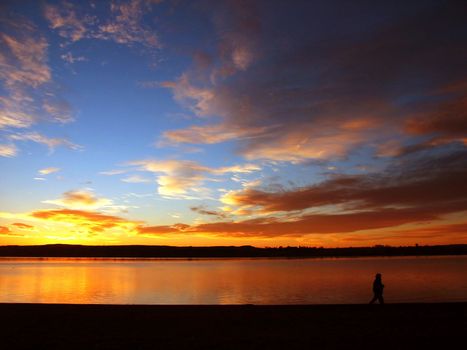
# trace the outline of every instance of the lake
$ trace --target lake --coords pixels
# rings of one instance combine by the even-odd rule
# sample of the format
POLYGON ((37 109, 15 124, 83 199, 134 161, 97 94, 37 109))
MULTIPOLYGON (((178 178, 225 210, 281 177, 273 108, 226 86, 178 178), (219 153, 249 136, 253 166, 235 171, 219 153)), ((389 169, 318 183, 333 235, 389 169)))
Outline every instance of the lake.
POLYGON ((425 257, 290 259, 140 259, 48 258, 0 258, 0 303, 81 303, 104 304, 321 304, 368 303, 372 296, 372 283, 375 273, 382 273, 385 290, 385 302, 446 302, 467 301, 467 256, 444 256, 440 257, 425 257))

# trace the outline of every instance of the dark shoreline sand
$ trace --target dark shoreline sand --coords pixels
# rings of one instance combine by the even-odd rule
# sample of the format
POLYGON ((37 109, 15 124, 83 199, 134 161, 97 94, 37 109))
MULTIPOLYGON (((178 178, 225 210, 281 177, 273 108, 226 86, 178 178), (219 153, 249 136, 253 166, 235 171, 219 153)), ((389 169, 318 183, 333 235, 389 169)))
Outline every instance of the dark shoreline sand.
POLYGON ((113 305, 29 304, 0 304, 1 325, 0 330, 0 345, 2 349, 217 349, 324 349, 331 348, 364 349, 440 348, 455 344, 465 344, 467 328, 466 317, 467 303, 428 304, 345 305, 284 305, 274 306, 240 305, 213 306, 113 305))

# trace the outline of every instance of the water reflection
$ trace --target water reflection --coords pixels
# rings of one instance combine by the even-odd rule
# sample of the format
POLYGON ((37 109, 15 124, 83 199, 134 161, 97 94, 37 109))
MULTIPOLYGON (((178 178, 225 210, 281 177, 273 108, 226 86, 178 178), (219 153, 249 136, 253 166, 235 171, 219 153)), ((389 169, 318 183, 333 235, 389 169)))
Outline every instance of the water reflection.
POLYGON ((194 260, 172 259, 24 259, 0 258, 0 302, 82 303, 141 304, 246 304, 355 303, 367 303, 372 291, 372 279, 377 271, 382 273, 384 278, 386 302, 424 302, 467 301, 467 257, 405 257, 399 258, 323 259, 204 259, 194 260))

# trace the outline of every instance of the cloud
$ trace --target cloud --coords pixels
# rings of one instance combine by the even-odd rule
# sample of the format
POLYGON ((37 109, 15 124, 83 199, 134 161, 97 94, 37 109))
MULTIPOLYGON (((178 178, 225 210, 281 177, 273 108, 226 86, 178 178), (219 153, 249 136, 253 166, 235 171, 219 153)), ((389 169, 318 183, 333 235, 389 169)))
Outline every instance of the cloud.
POLYGON ((64 124, 64 123, 68 123, 74 121, 74 118, 72 114, 72 109, 68 102, 62 99, 58 98, 52 94, 49 93, 47 99, 45 99, 42 106, 44 110, 51 120, 57 122, 64 124))
MULTIPOLYGON (((114 1, 110 2, 108 9, 109 13, 102 17, 108 19, 103 24, 98 16, 90 13, 95 9, 87 9, 88 13, 85 13, 84 6, 78 6, 70 2, 63 1, 58 5, 54 5, 48 4, 44 6, 44 16, 49 23, 50 28, 57 30, 58 34, 72 43, 85 39, 90 39, 111 40, 119 44, 131 45, 138 44, 151 49, 156 49, 160 47, 158 36, 151 28, 145 25, 144 20, 145 14, 152 10, 152 5, 159 3, 154 1, 138 0, 131 0, 124 2, 114 1)), ((69 52, 61 57, 71 64, 78 61, 80 57, 74 58, 69 52)))
POLYGON ((68 140, 64 138, 50 138, 37 132, 29 132, 25 133, 21 133, 11 134, 9 137, 10 139, 18 141, 29 141, 37 143, 46 145, 52 152, 56 147, 63 146, 73 150, 81 150, 83 147, 68 140))
POLYGON ((43 175, 48 175, 60 171, 60 168, 54 167, 47 167, 49 168, 40 169, 38 172, 38 174, 43 175))
POLYGON ((184 232, 183 231, 184 228, 189 227, 188 225, 180 224, 171 225, 167 225, 159 226, 140 226, 136 228, 136 232, 140 234, 147 235, 158 235, 171 234, 184 232))
POLYGON ((145 88, 158 88, 161 86, 161 82, 157 81, 138 81, 137 84, 138 87, 145 88))
POLYGON ((138 166, 140 170, 152 172, 158 174, 162 174, 157 176, 158 189, 158 193, 164 196, 171 197, 187 198, 187 194, 200 185, 206 178, 205 173, 209 172, 210 169, 192 161, 183 161, 171 160, 165 161, 147 160, 145 161, 138 161, 130 162, 129 165, 138 166))
POLYGON ((105 231, 105 230, 117 228, 125 230, 131 230, 139 224, 134 221, 129 221, 117 216, 103 214, 96 212, 80 210, 66 209, 57 209, 55 210, 40 210, 32 212, 30 216, 34 218, 49 221, 68 224, 85 230, 90 234, 97 234, 105 231))
POLYGON ((431 111, 425 111, 417 113, 406 121, 405 125, 405 129, 407 133, 415 135, 427 135, 432 137, 428 140, 414 146, 418 149, 403 148, 401 153, 430 148, 456 141, 462 143, 467 146, 467 87, 461 84, 459 90, 455 92, 454 96, 449 99, 434 106, 431 111))
POLYGON ((138 175, 132 175, 125 178, 121 179, 121 181, 129 183, 148 183, 152 182, 151 180, 138 175))
POLYGON ((196 206, 190 207, 190 211, 191 209, 192 211, 202 215, 214 216, 218 218, 225 218, 226 216, 227 215, 223 212, 220 212, 206 209, 205 207, 200 205, 201 206, 196 206))
POLYGON ((364 212, 345 214, 319 214, 305 215, 290 221, 285 221, 279 218, 259 218, 235 222, 231 221, 208 223, 196 225, 186 225, 182 224, 167 226, 141 227, 137 229, 139 233, 172 234, 182 233, 187 234, 208 234, 213 236, 234 237, 258 237, 262 238, 285 237, 300 237, 312 234, 349 233, 363 230, 378 229, 401 225, 415 221, 429 221, 438 218, 433 214, 429 215, 415 212, 409 213, 405 210, 391 209, 386 209, 379 212, 364 212))
POLYGON ((47 63, 47 52, 48 44, 44 37, 36 37, 25 34, 18 38, 2 33, 0 35, 0 41, 7 50, 2 51, 0 77, 5 81, 6 85, 10 87, 18 83, 24 84, 29 86, 36 87, 51 80, 51 72, 47 63))
POLYGON ((8 227, 4 226, 0 226, 0 235, 10 235, 12 233, 10 229, 8 227))
POLYGON ((100 175, 103 175, 110 176, 122 174, 127 172, 129 170, 123 169, 116 169, 114 170, 99 172, 100 175))
POLYGON ((261 170, 261 166, 254 164, 245 164, 243 165, 236 165, 224 167, 221 167, 216 169, 212 169, 211 172, 215 174, 223 174, 227 173, 242 174, 246 174, 261 170))
POLYGON ((88 16, 84 18, 79 19, 72 3, 64 1, 59 6, 48 4, 44 6, 44 15, 52 29, 57 29, 60 36, 69 39, 73 41, 77 41, 85 37, 88 31, 87 26, 93 22, 94 18, 88 16))
MULTIPOLYGON (((137 233, 152 234, 188 234, 206 234, 212 236, 246 238, 303 237, 308 235, 329 234, 348 234, 360 231, 370 235, 381 229, 398 226, 415 222, 429 224, 435 220, 440 219, 440 215, 434 211, 419 211, 412 209, 384 209, 380 211, 369 211, 340 214, 312 214, 302 215, 292 220, 286 220, 275 217, 259 218, 234 222, 230 221, 218 222, 195 225, 178 224, 170 226, 141 226, 137 228, 137 233)), ((439 230, 433 229, 433 234, 442 238, 444 234, 461 231, 462 227, 455 226, 439 230)), ((430 231, 429 225, 425 230, 430 231)))
POLYGON ((259 50, 261 30, 261 19, 256 4, 249 1, 229 1, 221 3, 217 3, 214 7, 213 16, 213 21, 219 37, 218 45, 217 49, 220 63, 211 73, 211 80, 215 81, 219 78, 225 78, 235 73, 235 71, 246 71, 254 62, 260 54, 259 50))
POLYGON ((221 199, 225 204, 240 206, 255 207, 262 213, 297 211, 332 205, 344 206, 346 210, 378 210, 389 207, 396 208, 404 207, 420 209, 438 207, 440 213, 467 209, 464 199, 467 198, 467 187, 463 179, 467 176, 467 153, 464 149, 454 153, 426 156, 415 159, 410 157, 396 161, 383 172, 376 174, 352 175, 334 175, 329 179, 317 184, 287 191, 270 192, 254 188, 247 188, 237 191, 228 192, 221 199))
POLYGON ((104 207, 111 206, 113 202, 109 199, 96 197, 92 191, 86 190, 74 190, 63 193, 62 198, 57 199, 53 200, 47 200, 42 202, 44 203, 53 204, 70 208, 79 209, 94 209, 104 207))
POLYGON ((111 13, 111 18, 107 23, 99 26, 100 31, 95 37, 97 38, 111 40, 121 44, 127 44, 138 43, 144 46, 152 48, 157 48, 160 46, 158 38, 154 31, 147 27, 143 23, 143 16, 146 11, 151 10, 148 2, 140 0, 130 0, 129 2, 123 3, 112 2, 110 7, 111 13))
POLYGON ((58 145, 65 145, 70 148, 74 148, 78 146, 64 139, 50 139, 34 131, 30 131, 23 133, 11 134, 11 129, 26 129, 41 121, 48 121, 65 123, 73 121, 72 110, 69 104, 56 93, 61 90, 52 78, 52 72, 48 64, 48 49, 49 45, 46 38, 34 24, 21 16, 17 16, 14 21, 2 17, 2 31, 0 35, 0 42, 4 48, 0 54, 0 77, 4 94, 0 98, 0 129, 6 138, 13 140, 28 140, 45 144, 51 149, 58 145))
MULTIPOLYGON (((0 226, 0 235, 9 236, 23 236, 23 234, 21 233, 16 232, 12 231, 9 227, 5 226, 0 226)), ((23 224, 17 223, 15 223, 11 225, 16 227, 15 228, 23 229, 28 230, 32 229, 35 227, 25 224, 24 223, 25 226, 22 226, 23 224)))
MULTIPOLYGON (((449 137, 464 142, 466 135, 461 124, 464 120, 465 100, 459 95, 465 94, 465 85, 458 84, 455 91, 443 87, 451 86, 467 74, 467 69, 461 57, 466 54, 465 39, 465 5, 458 2, 447 4, 420 4, 405 13, 398 12, 386 5, 361 3, 338 14, 330 10, 336 3, 332 2, 318 6, 300 2, 291 6, 286 4, 255 2, 253 11, 241 1, 237 12, 222 10, 219 22, 227 29, 219 32, 218 39, 220 43, 231 35, 239 35, 239 53, 244 40, 254 51, 252 59, 236 65, 233 58, 237 40, 227 40, 225 51, 221 50, 199 64, 199 54, 195 54, 193 66, 181 75, 177 81, 163 85, 173 90, 174 98, 204 119, 213 118, 216 123, 165 132, 163 138, 172 142, 207 144, 235 140, 238 144, 238 153, 249 160, 260 159, 293 162, 312 160, 340 160, 362 148, 371 148, 377 153, 379 144, 393 140, 400 140, 401 146, 418 143, 417 136, 433 132, 446 136, 450 128, 449 137), (389 18, 371 24, 367 21, 360 21, 362 12, 369 18, 389 18), (248 130, 261 131, 250 136, 248 130), (230 69, 220 62, 230 62, 230 69), (430 116, 432 110, 437 110, 436 116, 430 116), (336 24, 331 29, 326 23, 336 24), (336 30, 345 34, 338 36, 336 30)), ((399 151, 386 151, 379 155, 394 156, 399 151)))
POLYGON ((27 224, 19 222, 14 222, 16 223, 12 223, 11 225, 23 230, 33 230, 35 227, 32 225, 27 224))
POLYGON ((34 123, 34 119, 33 115, 28 112, 29 106, 28 100, 23 100, 22 97, 28 97, 17 91, 10 98, 0 97, 0 129, 11 128, 25 128, 30 127, 34 123))
POLYGON ((85 61, 89 60, 85 57, 83 56, 72 56, 74 55, 70 52, 65 53, 67 54, 62 54, 60 57, 65 61, 71 64, 75 63, 76 62, 85 61))
POLYGON ((232 127, 228 128, 225 124, 214 124, 216 125, 194 126, 185 129, 175 130, 170 130, 163 133, 163 137, 166 142, 162 141, 161 145, 168 144, 186 143, 195 144, 215 144, 236 139, 257 137, 271 129, 270 127, 256 127, 248 128, 232 127))
POLYGON ((3 84, 4 92, 0 99, 0 129, 13 128, 26 128, 31 126, 36 120, 35 114, 37 113, 34 102, 35 102, 38 89, 51 81, 51 72, 47 62, 47 51, 48 45, 46 39, 37 32, 37 28, 31 23, 19 17, 18 20, 14 22, 8 20, 2 19, 3 27, 5 31, 0 33, 0 43, 3 48, 0 54, 0 79, 3 84))
POLYGON ((213 115, 215 108, 215 93, 209 88, 196 86, 191 83, 188 74, 183 74, 177 81, 173 82, 169 81, 163 82, 160 85, 173 91, 174 97, 176 100, 188 107, 195 113, 200 116, 204 116, 213 115))
POLYGON ((0 156, 5 157, 14 157, 18 154, 18 150, 14 144, 0 144, 0 156))
POLYGON ((128 165, 133 166, 138 166, 137 170, 151 172, 157 174, 158 192, 161 196, 176 198, 193 199, 203 195, 205 189, 201 186, 205 181, 209 180, 208 176, 211 175, 219 176, 227 173, 249 173, 260 169, 258 166, 250 164, 233 166, 229 167, 213 168, 205 166, 193 161, 181 160, 142 160, 129 162, 128 165))

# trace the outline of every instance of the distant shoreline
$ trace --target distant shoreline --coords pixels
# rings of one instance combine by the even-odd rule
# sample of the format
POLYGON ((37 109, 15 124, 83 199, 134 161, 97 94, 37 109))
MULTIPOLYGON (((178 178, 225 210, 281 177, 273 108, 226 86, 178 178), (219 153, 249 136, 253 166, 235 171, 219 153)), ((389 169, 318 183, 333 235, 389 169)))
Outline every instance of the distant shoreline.
POLYGON ((399 349, 450 348, 465 341, 467 303, 352 305, 277 305, 273 306, 243 305, 99 305, 53 304, 0 304, 0 312, 4 321, 0 332, 4 349, 30 349, 35 348, 58 349, 259 349, 340 349, 344 348, 367 349, 399 349))
POLYGON ((353 257, 380 257, 403 256, 430 256, 453 255, 467 255, 467 245, 404 246, 400 247, 382 246, 366 247, 332 248, 310 247, 293 247, 259 248, 251 246, 229 246, 195 247, 157 246, 135 245, 98 246, 54 244, 52 245, 20 246, 0 246, 0 257, 50 257, 117 258, 256 258, 298 258, 353 257))

